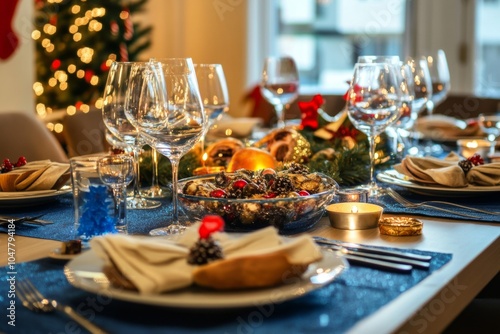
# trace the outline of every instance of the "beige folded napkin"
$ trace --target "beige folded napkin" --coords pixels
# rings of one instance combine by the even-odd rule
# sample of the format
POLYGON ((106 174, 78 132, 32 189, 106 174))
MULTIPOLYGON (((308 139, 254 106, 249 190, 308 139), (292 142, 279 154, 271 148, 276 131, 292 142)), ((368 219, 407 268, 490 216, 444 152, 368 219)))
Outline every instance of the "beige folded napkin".
MULTIPOLYGON (((193 224, 177 241, 161 238, 142 237, 122 235, 108 235, 94 238, 90 243, 93 250, 104 260, 107 265, 112 265, 138 289, 140 293, 152 294, 175 290, 189 286, 193 283, 193 272, 201 266, 188 265, 187 258, 190 248, 197 241, 199 224, 193 224)), ((225 233, 215 233, 213 238, 219 241, 225 257, 222 261, 242 257, 257 256, 278 251, 284 252, 291 263, 312 263, 322 258, 321 252, 310 237, 306 236, 295 238, 285 243, 272 226, 238 237, 230 237, 225 233)))
POLYGON ((446 158, 440 159, 433 157, 412 157, 408 156, 403 159, 401 163, 394 166, 395 170, 407 176, 410 180, 421 183, 442 185, 455 188, 464 187, 469 185, 484 186, 493 186, 500 185, 500 163, 492 163, 475 166, 466 173, 458 164, 460 157, 455 153, 450 153, 446 158))
POLYGON ((455 139, 461 137, 472 137, 481 135, 481 130, 477 124, 468 124, 466 121, 457 119, 449 116, 436 114, 434 115, 423 117, 418 119, 415 126, 416 130, 428 138, 440 139, 444 140, 449 139, 455 139))
POLYGON ((18 167, 11 171, 6 173, 0 174, 0 191, 7 192, 19 192, 58 189, 69 179, 69 164, 59 163, 48 160, 41 161, 36 161, 28 163, 24 166, 18 167))

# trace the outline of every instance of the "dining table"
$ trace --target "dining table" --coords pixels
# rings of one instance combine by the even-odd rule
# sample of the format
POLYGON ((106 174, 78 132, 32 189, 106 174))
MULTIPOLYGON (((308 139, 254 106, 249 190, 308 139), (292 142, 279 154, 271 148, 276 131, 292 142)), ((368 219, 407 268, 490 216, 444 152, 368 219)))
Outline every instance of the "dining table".
MULTIPOLYGON (((62 314, 34 313, 25 308, 16 296, 16 282, 28 279, 45 295, 74 307, 81 315, 110 333, 273 333, 286 331, 292 333, 423 333, 435 333, 443 331, 500 271, 500 218, 494 216, 483 219, 472 219, 422 208, 406 209, 386 195, 372 201, 384 208, 383 217, 413 217, 423 222, 422 234, 413 236, 391 236, 381 234, 378 228, 351 230, 332 228, 326 214, 312 227, 286 236, 311 235, 346 242, 360 244, 377 249, 396 250, 433 256, 429 270, 415 268, 409 273, 401 273, 347 262, 346 268, 330 283, 308 292, 269 304, 248 305, 241 307, 208 308, 164 306, 149 303, 146 295, 142 301, 123 300, 87 291, 74 286, 64 273, 71 261, 51 257, 55 249, 60 249, 62 242, 74 236, 73 200, 70 191, 38 204, 32 201, 25 205, 12 206, 0 203, 0 215, 16 217, 43 215, 42 219, 53 222, 49 225, 39 226, 20 224, 11 230, 4 225, 0 226, 0 264, 4 272, 0 288, 1 313, 0 332, 33 333, 86 332, 62 314), (14 312, 6 307, 15 305, 14 312)), ((166 200, 160 208, 148 210, 128 210, 129 234, 146 235, 149 230, 169 223, 170 203, 166 200)), ((494 208, 496 202, 490 195, 479 201, 478 197, 465 199, 467 203, 488 201, 494 208)), ((393 186, 406 197, 418 196, 409 190, 393 186)))

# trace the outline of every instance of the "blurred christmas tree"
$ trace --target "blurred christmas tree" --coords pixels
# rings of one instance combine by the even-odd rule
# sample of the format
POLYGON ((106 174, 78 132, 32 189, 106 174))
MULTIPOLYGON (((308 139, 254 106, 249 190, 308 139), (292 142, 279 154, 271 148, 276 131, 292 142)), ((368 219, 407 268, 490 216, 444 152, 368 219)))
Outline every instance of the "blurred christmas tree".
POLYGON ((37 98, 36 111, 41 117, 57 109, 65 109, 67 114, 72 115, 79 111, 87 112, 94 105, 99 108, 110 64, 114 61, 133 61, 138 59, 139 54, 150 46, 149 38, 151 27, 145 27, 131 20, 134 14, 141 12, 147 0, 35 0, 35 29, 31 34, 36 43, 36 81, 33 88, 37 98))

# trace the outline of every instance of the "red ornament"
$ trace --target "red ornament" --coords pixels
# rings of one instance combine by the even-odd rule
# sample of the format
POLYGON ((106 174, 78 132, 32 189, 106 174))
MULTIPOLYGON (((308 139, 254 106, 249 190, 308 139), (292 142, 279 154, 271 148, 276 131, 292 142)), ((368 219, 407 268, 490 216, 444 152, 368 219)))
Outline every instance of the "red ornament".
POLYGON ((14 52, 17 48, 19 44, 19 39, 14 31, 12 27, 12 22, 14 15, 18 2, 18 0, 9 0, 7 1, 2 1, 1 4, 2 7, 0 11, 0 59, 8 59, 14 52))
POLYGON ((201 239, 205 239, 209 237, 212 233, 219 231, 222 231, 224 227, 224 222, 223 218, 217 215, 206 215, 202 220, 201 225, 199 229, 199 234, 201 239))
POLYGON ((110 67, 107 65, 107 61, 103 61, 100 66, 100 69, 104 72, 108 71, 110 67))
POLYGON ((51 69, 53 70, 57 70, 61 65, 61 61, 59 59, 55 59, 52 63, 51 65, 51 69))
POLYGON ((86 70, 85 73, 85 80, 88 82, 90 82, 94 74, 95 73, 91 70, 86 70))

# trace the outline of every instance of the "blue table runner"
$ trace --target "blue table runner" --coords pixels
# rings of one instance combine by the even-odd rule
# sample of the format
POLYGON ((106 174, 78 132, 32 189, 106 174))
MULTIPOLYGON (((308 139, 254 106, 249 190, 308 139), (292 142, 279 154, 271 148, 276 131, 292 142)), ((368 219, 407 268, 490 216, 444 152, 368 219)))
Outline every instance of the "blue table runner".
MULTIPOLYGON (((408 250, 413 253, 433 256, 429 270, 414 269, 410 274, 389 272, 353 265, 329 285, 297 299, 278 304, 243 309, 211 310, 202 311, 177 309, 135 304, 118 300, 112 300, 104 295, 95 295, 72 287, 67 281, 63 272, 64 262, 47 258, 16 265, 16 280, 29 279, 47 296, 72 306, 85 317, 112 333, 285 333, 344 333, 357 323, 420 282, 451 260, 451 254, 412 250, 408 250)), ((15 327, 8 325, 7 306, 10 302, 8 275, 2 275, 0 282, 0 302, 1 306, 0 332, 13 333, 48 333, 77 332, 81 329, 63 315, 58 313, 44 314, 33 313, 22 306, 19 300, 15 298, 15 327)), ((2 271, 6 274, 10 270, 3 266, 2 271)))

